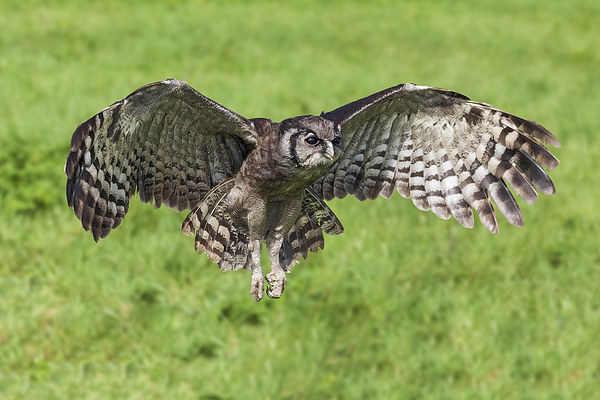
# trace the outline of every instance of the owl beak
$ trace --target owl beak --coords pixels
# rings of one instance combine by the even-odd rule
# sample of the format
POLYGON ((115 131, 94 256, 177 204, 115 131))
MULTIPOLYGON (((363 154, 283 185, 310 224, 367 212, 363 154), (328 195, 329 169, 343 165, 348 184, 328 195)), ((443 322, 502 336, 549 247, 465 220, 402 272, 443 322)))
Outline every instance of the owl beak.
POLYGON ((334 150, 333 144, 331 142, 327 141, 327 148, 324 154, 325 157, 331 160, 333 160, 335 155, 334 150))

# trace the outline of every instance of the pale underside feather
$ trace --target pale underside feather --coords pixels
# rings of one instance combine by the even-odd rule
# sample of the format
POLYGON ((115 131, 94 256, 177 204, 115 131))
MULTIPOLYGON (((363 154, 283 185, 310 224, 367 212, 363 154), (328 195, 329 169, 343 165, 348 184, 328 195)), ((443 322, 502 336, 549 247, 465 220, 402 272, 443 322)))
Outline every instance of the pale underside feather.
POLYGON ((560 146, 555 137, 540 125, 494 108, 486 104, 473 102, 459 94, 441 89, 405 84, 375 94, 322 115, 341 125, 344 147, 340 157, 325 176, 314 184, 313 188, 323 199, 342 198, 350 194, 361 200, 372 199, 379 195, 388 198, 396 191, 413 202, 420 210, 431 210, 438 216, 447 220, 451 215, 464 226, 473 227, 473 209, 485 227, 492 232, 498 233, 498 225, 491 199, 511 225, 524 226, 522 213, 510 190, 508 185, 530 205, 537 199, 537 191, 546 194, 555 194, 555 188, 544 168, 553 169, 558 165, 558 160, 544 145, 560 146))

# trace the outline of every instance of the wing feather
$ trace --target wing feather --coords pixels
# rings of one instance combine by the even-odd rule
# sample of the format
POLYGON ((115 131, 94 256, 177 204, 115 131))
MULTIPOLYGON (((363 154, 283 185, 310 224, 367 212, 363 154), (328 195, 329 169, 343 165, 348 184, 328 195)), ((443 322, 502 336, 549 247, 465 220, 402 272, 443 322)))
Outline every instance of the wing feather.
POLYGON ((393 116, 393 119, 390 128, 389 138, 383 159, 379 179, 379 183, 376 190, 385 198, 390 198, 393 194, 395 190, 395 186, 394 179, 396 174, 398 162, 398 155, 402 142, 402 135, 398 133, 398 131, 402 125, 400 121, 405 117, 397 114, 393 116))
POLYGON ((427 201, 429 204, 433 213, 439 217, 445 219, 449 219, 451 215, 448 209, 443 196, 439 171, 441 158, 438 157, 438 149, 434 140, 430 136, 425 139, 428 150, 424 155, 425 169, 425 190, 427 197, 427 201))
POLYGON ((212 187, 235 174, 251 149, 256 146, 256 132, 251 122, 200 94, 184 82, 172 79, 143 86, 124 99, 106 108, 80 125, 73 134, 70 152, 66 160, 65 171, 67 178, 67 201, 86 230, 91 230, 95 240, 106 236, 113 229, 119 226, 128 210, 129 200, 137 190, 142 202, 153 202, 156 209, 163 204, 179 211, 194 207, 212 187))
POLYGON ((560 146, 558 140, 541 125, 494 108, 487 104, 470 101, 467 97, 447 90, 404 83, 346 105, 323 115, 341 126, 344 147, 341 155, 328 172, 312 187, 323 199, 342 198, 351 193, 360 200, 376 198, 379 194, 389 199, 395 190, 409 199, 421 210, 431 210, 438 216, 447 220, 451 215, 464 226, 473 227, 473 208, 485 227, 495 233, 499 231, 492 200, 510 223, 516 226, 523 226, 522 213, 508 185, 529 204, 535 202, 538 191, 545 194, 555 194, 555 187, 544 168, 551 170, 558 166, 558 160, 544 145, 560 146))
POLYGON ((281 266, 289 273, 293 265, 300 260, 300 257, 306 258, 309 252, 316 252, 320 249, 324 249, 324 242, 323 231, 328 234, 333 235, 338 235, 343 233, 343 226, 333 212, 319 197, 314 191, 309 188, 305 190, 301 210, 297 220, 284 239, 279 255, 281 266))

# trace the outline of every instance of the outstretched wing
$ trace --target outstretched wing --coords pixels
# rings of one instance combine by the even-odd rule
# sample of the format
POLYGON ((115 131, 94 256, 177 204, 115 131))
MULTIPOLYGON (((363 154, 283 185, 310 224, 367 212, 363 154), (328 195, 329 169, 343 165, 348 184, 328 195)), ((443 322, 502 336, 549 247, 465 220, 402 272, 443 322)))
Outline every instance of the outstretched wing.
POLYGON ((125 98, 104 109, 77 128, 72 137, 70 152, 66 160, 65 171, 67 175, 67 200, 86 231, 91 229, 95 241, 106 236, 121 223, 128 208, 129 200, 137 189, 143 202, 153 202, 156 208, 164 204, 179 211, 194 207, 213 186, 236 174, 248 153, 256 144, 256 131, 248 120, 205 97, 183 82, 174 79, 145 85, 125 98))
POLYGON ((489 105, 471 101, 463 95, 442 89, 403 83, 321 115, 341 125, 343 153, 329 171, 312 188, 326 200, 353 195, 362 200, 375 198, 379 195, 388 198, 396 191, 413 202, 421 210, 431 210, 439 217, 448 219, 452 216, 465 227, 472 227, 474 223, 472 209, 475 209, 485 227, 496 234, 498 227, 490 196, 510 223, 516 226, 523 226, 523 216, 506 182, 529 204, 537 199, 536 189, 545 194, 555 194, 555 187, 543 168, 554 169, 560 162, 540 143, 561 146, 556 138, 540 125, 494 108, 489 105))

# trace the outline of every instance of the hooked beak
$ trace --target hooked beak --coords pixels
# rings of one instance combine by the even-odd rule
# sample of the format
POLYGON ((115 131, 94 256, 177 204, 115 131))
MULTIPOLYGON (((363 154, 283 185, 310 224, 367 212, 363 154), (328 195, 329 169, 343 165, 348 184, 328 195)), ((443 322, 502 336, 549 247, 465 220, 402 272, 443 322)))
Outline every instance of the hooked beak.
POLYGON ((335 153, 334 152, 334 148, 332 143, 328 141, 327 144, 327 148, 324 154, 325 157, 333 161, 335 153))

